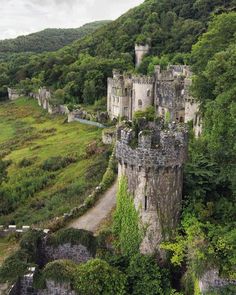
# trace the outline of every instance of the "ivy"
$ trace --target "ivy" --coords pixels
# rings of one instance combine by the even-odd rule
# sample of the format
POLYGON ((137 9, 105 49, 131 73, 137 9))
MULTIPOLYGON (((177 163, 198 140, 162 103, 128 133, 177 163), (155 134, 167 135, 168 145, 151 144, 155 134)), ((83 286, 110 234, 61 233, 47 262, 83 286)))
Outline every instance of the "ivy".
POLYGON ((128 187, 127 180, 123 175, 119 182, 119 188, 117 198, 117 205, 116 210, 114 215, 113 230, 114 235, 116 239, 116 247, 123 255, 132 256, 137 253, 138 253, 140 244, 142 240, 142 230, 139 225, 139 214, 136 210, 134 204, 132 196, 128 192, 128 187))

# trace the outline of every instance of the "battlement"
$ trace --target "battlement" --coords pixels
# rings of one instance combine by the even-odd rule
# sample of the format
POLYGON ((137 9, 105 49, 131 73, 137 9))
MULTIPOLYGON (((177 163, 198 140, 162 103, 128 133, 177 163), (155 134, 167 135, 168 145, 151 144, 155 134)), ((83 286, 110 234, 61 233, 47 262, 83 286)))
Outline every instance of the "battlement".
POLYGON ((155 81, 154 77, 148 76, 133 76, 132 78, 132 82, 138 84, 153 84, 155 81))
POLYGON ((135 49, 136 53, 138 51, 144 51, 148 52, 150 48, 151 47, 147 44, 145 45, 135 44, 135 49))
POLYGON ((157 80, 164 81, 174 80, 178 78, 185 77, 185 78, 190 77, 191 77, 192 74, 189 67, 184 65, 169 65, 166 70, 161 70, 160 64, 155 67, 155 73, 157 80))
POLYGON ((134 167, 153 169, 158 169, 161 167, 171 167, 182 166, 186 159, 187 151, 187 130, 185 126, 173 123, 168 125, 165 129, 162 123, 147 123, 138 133, 133 129, 129 127, 123 126, 118 127, 117 134, 117 142, 116 155, 119 161, 125 164, 134 167))

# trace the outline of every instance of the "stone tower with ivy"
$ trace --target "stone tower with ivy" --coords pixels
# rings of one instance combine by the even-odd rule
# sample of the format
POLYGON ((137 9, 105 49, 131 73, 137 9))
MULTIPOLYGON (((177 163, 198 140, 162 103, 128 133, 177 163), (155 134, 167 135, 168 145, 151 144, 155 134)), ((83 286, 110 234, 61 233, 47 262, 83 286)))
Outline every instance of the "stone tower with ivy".
POLYGON ((183 173, 183 165, 187 156, 187 131, 184 125, 171 123, 167 127, 163 122, 158 123, 148 122, 144 121, 133 127, 127 123, 118 127, 117 132, 116 156, 119 164, 119 176, 126 175, 128 182, 128 189, 134 199, 134 205, 140 216, 140 224, 144 229, 145 234, 142 242, 140 248, 141 253, 148 254, 161 253, 160 248, 160 243, 169 240, 175 231, 178 224, 181 207, 182 197, 183 173))

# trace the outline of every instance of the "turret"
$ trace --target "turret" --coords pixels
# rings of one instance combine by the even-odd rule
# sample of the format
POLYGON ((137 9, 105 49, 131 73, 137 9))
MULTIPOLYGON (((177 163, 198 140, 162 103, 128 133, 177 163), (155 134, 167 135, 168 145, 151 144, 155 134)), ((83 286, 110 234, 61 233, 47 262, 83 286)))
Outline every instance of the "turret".
POLYGON ((139 67, 141 63, 144 56, 148 53, 150 49, 149 45, 145 44, 147 45, 140 45, 136 44, 135 47, 135 63, 136 67, 139 67))
POLYGON ((187 154, 187 130, 184 125, 176 124, 170 124, 167 128, 161 123, 145 123, 137 134, 137 130, 130 127, 122 126, 118 127, 117 136, 116 156, 119 163, 119 176, 124 175, 127 177, 129 191, 133 197, 136 210, 140 213, 140 224, 146 228, 146 233, 142 243, 140 249, 143 254, 153 254, 157 252, 161 255, 160 247, 160 243, 168 240, 173 236, 179 221, 182 198, 183 172, 183 165, 186 160, 187 154))

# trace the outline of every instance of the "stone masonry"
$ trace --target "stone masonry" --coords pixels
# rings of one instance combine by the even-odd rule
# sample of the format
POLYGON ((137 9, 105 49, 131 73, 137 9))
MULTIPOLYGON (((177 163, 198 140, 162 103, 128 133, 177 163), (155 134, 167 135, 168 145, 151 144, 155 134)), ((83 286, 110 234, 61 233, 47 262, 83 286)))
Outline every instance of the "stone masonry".
POLYGON ((162 255, 159 247, 161 242, 168 240, 173 234, 178 224, 181 207, 183 176, 183 165, 186 160, 187 154, 187 132, 185 127, 178 124, 170 124, 166 129, 162 124, 150 123, 146 123, 141 129, 138 135, 132 128, 123 126, 118 127, 117 136, 116 154, 119 164, 119 176, 125 175, 128 180, 128 187, 130 192, 134 198, 135 207, 140 215, 141 225, 147 228, 145 236, 140 249, 143 254, 152 254, 157 252, 162 255))
POLYGON ((66 243, 64 244, 57 246, 59 247, 48 246, 48 245, 44 248, 44 252, 46 263, 51 261, 64 259, 68 259, 73 261, 78 264, 86 262, 94 257, 93 256, 88 250, 87 247, 84 246, 80 244, 76 245, 71 245, 70 243, 66 243))
POLYGON ((171 122, 182 122, 186 123, 192 120, 196 138, 202 133, 201 118, 199 108, 199 103, 190 94, 189 90, 192 83, 192 74, 188 66, 180 65, 171 65, 165 70, 161 70, 161 66, 156 66, 153 76, 142 76, 123 74, 115 70, 113 72, 113 78, 108 78, 107 103, 107 110, 110 118, 112 119, 125 118, 131 121, 135 112, 139 111, 143 111, 147 109, 147 107, 153 106, 157 115, 164 118, 169 114, 171 122))

